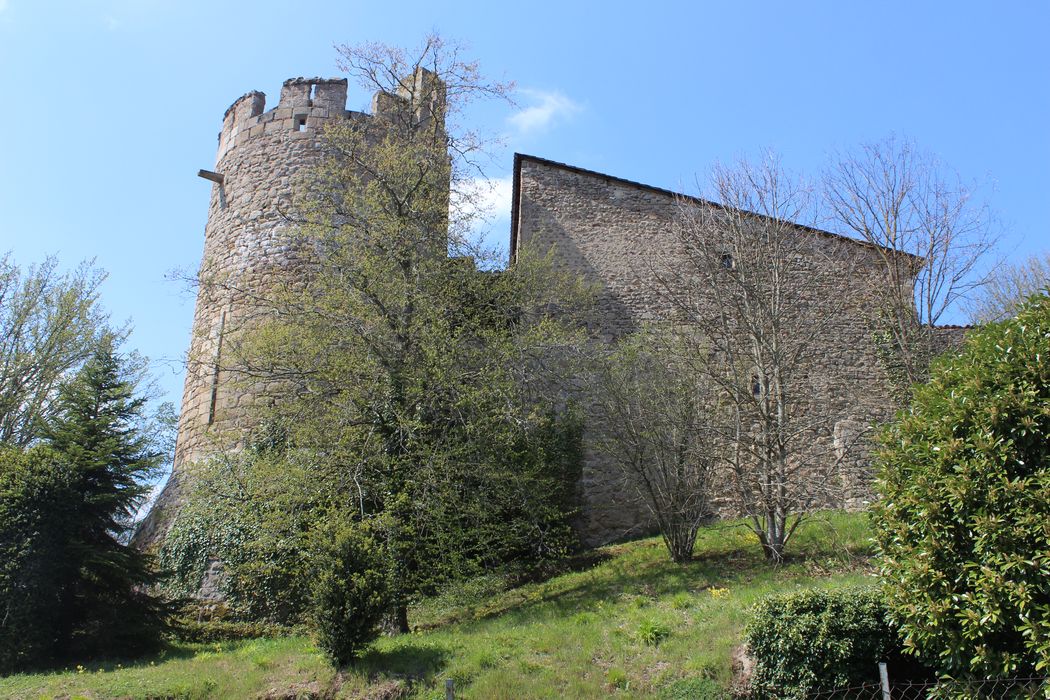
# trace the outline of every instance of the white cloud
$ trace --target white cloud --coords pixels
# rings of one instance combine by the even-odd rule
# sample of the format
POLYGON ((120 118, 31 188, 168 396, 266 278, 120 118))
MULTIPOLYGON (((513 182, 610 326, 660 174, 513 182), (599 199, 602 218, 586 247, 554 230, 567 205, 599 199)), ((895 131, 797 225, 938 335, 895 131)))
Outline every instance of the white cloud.
POLYGON ((453 199, 453 205, 469 217, 489 221, 509 218, 512 198, 512 181, 511 176, 500 178, 492 178, 488 179, 476 178, 464 184, 453 199))
POLYGON ((511 116, 508 120, 520 133, 530 133, 546 129, 555 122, 568 117, 580 111, 582 107, 561 92, 547 92, 535 90, 524 89, 520 92, 534 103, 511 116))

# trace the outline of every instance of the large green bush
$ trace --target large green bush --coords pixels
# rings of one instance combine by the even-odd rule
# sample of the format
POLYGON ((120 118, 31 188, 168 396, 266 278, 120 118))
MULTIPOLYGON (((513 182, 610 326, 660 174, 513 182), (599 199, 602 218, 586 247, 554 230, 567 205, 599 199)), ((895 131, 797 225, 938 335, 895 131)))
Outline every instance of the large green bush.
POLYGON ((1050 662, 1050 298, 1044 295, 1032 298, 1014 319, 971 330, 961 352, 935 363, 929 384, 916 388, 911 405, 883 435, 878 488, 882 495, 874 511, 883 578, 890 608, 905 634, 908 648, 936 665, 941 672, 956 675, 990 676, 1046 673, 1050 662))
POLYGON ((384 571, 385 558, 367 528, 359 523, 337 519, 325 531, 314 552, 315 566, 311 589, 312 593, 310 621, 319 647, 337 665, 344 665, 356 658, 379 633, 379 624, 388 608, 387 593, 387 575, 384 571))
POLYGON ((197 485, 189 502, 181 509, 159 551, 159 562, 166 575, 162 585, 165 592, 172 597, 193 597, 199 589, 207 567, 215 558, 223 563, 223 575, 218 583, 232 619, 287 626, 304 623, 309 597, 308 541, 312 530, 322 524, 335 493, 326 475, 305 453, 255 445, 234 454, 221 454, 196 466, 197 485))
POLYGON ((880 592, 873 588, 846 588, 831 590, 809 590, 767 597, 756 606, 745 632, 748 651, 756 663, 751 681, 754 698, 804 698, 813 693, 878 681, 878 662, 885 661, 894 666, 899 666, 901 643, 898 631, 890 622, 880 592))
POLYGON ((0 447, 0 673, 46 664, 54 655, 55 639, 60 620, 61 584, 64 570, 63 549, 69 526, 66 516, 68 503, 74 496, 72 475, 63 467, 55 451, 39 446, 25 451, 12 447, 0 447))
POLYGON ((496 570, 524 577, 543 570, 571 551, 576 541, 571 524, 579 458, 579 423, 574 413, 559 417, 536 417, 530 431, 511 426, 485 428, 486 439, 457 435, 452 456, 432 455, 432 478, 401 485, 405 492, 395 499, 383 490, 383 481, 360 471, 361 464, 332 449, 333 454, 294 445, 270 423, 242 451, 219 455, 195 465, 195 489, 173 522, 159 552, 160 566, 166 574, 162 590, 173 599, 194 596, 211 561, 218 559, 224 565, 220 586, 232 620, 291 626, 306 623, 310 599, 311 543, 336 519, 364 520, 374 527, 395 586, 412 599, 439 591, 449 583, 496 570), (416 500, 408 496, 427 491, 416 500))

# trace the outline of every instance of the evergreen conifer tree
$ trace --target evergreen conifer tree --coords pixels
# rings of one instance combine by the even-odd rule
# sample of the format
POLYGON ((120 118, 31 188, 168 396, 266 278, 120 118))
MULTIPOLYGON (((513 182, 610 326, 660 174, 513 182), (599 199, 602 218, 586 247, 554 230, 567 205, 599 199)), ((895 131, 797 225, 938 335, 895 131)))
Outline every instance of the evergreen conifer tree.
POLYGON ((158 449, 144 412, 146 398, 136 394, 139 376, 126 358, 117 353, 115 339, 105 340, 75 378, 60 389, 57 416, 47 431, 46 439, 69 474, 76 497, 65 505, 64 521, 68 530, 64 536, 60 625, 55 636, 57 657, 82 658, 95 655, 137 653, 157 644, 162 625, 163 604, 145 590, 152 577, 148 558, 128 543, 135 513, 147 493, 146 479, 157 469, 164 453, 158 449))

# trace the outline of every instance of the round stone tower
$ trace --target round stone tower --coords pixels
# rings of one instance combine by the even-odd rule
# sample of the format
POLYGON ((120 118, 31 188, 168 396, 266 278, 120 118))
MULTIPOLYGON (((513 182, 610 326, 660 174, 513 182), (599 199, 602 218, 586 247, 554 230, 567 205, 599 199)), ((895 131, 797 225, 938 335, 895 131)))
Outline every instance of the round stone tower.
POLYGON ((252 426, 255 405, 271 402, 279 389, 276 385, 247 381, 226 359, 230 354, 229 344, 265 310, 259 302, 273 283, 306 274, 307 263, 289 235, 287 212, 300 178, 324 157, 324 126, 339 120, 372 118, 416 102, 423 94, 443 96, 432 73, 421 69, 403 81, 398 94, 378 93, 372 99, 372 115, 346 110, 347 79, 293 78, 284 82, 277 107, 265 111, 265 94, 254 90, 235 101, 224 115, 214 170, 201 170, 199 175, 213 183, 205 239, 172 475, 135 537, 139 546, 150 547, 163 537, 176 510, 187 494, 193 463, 211 453, 238 446, 252 426))
POLYGON ((214 172, 201 172, 213 181, 198 294, 180 418, 174 471, 222 446, 215 442, 235 441, 237 433, 248 427, 245 421, 254 403, 266 399, 266 392, 230 376, 234 370, 223 362, 223 344, 258 313, 256 302, 271 283, 296 272, 301 262, 288 236, 286 215, 298 175, 317 164, 323 153, 321 136, 324 125, 332 120, 354 118, 346 109, 347 80, 295 79, 285 81, 277 107, 265 112, 265 95, 254 91, 238 99, 225 113, 214 172))

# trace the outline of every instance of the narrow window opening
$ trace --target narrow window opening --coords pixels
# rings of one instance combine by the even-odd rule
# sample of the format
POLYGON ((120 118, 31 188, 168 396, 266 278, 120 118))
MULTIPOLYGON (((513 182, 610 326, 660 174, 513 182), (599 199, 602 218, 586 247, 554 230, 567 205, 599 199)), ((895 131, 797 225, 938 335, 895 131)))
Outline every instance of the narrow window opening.
POLYGON ((296 119, 296 131, 304 131, 306 127, 306 119, 307 118, 304 117, 296 119))
POLYGON ((310 99, 311 103, 316 96, 317 90, 317 85, 315 84, 311 84, 310 87, 309 99, 310 99))
POLYGON ((724 269, 731 270, 735 268, 735 262, 733 256, 727 252, 723 252, 721 255, 721 264, 724 269))
POLYGON ((215 419, 219 381, 221 353, 226 317, 226 311, 223 311, 220 319, 217 336, 213 370, 211 391, 207 424, 212 425, 215 419))
POLYGON ((762 393, 762 385, 757 375, 753 375, 751 380, 752 384, 752 390, 753 396, 757 399, 761 397, 762 393))

